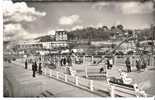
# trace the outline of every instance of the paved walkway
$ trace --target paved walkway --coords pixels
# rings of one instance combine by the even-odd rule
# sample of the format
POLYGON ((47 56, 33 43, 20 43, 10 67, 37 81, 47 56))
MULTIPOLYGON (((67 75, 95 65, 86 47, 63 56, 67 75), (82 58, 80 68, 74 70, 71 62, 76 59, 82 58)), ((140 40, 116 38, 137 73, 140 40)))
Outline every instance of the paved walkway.
POLYGON ((37 74, 35 78, 32 77, 32 73, 30 65, 28 70, 25 70, 23 66, 17 65, 12 63, 8 63, 4 62, 4 89, 5 87, 4 92, 7 94, 8 91, 12 91, 13 92, 12 95, 14 97, 47 97, 45 96, 50 97, 96 97, 98 96, 87 91, 81 89, 64 83, 51 78, 49 78, 45 76, 39 75, 37 74), (9 84, 9 89, 6 89, 6 86, 7 88, 9 84))

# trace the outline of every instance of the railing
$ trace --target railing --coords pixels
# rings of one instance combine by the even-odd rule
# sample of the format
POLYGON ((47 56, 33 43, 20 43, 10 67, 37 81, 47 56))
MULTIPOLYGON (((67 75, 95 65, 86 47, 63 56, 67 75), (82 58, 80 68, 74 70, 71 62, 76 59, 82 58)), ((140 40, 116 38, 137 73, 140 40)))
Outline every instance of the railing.
MULTIPOLYGON (((118 58, 118 56, 115 56, 114 60, 114 64, 117 65, 125 65, 125 60, 126 56, 123 56, 123 58, 118 58)), ((144 57, 145 60, 147 65, 150 66, 155 66, 155 60, 154 56, 151 56, 147 57, 146 58, 144 57)), ((139 57, 137 56, 132 56, 130 60, 131 60, 131 64, 132 66, 136 66, 136 59, 139 57)))
POLYGON ((94 91, 94 86, 93 82, 95 81, 91 80, 90 80, 76 76, 73 76, 65 74, 60 72, 45 68, 43 68, 43 75, 47 75, 46 76, 54 78, 68 83, 71 84, 72 84, 79 87, 90 90, 90 91, 94 91))
POLYGON ((115 96, 120 97, 147 97, 147 93, 146 95, 145 91, 141 90, 138 89, 137 85, 133 85, 121 84, 117 84, 113 82, 108 81, 108 83, 110 87, 110 93, 111 97, 117 97, 115 96))
MULTIPOLYGON (((137 93, 141 93, 135 90, 134 85, 133 87, 129 87, 121 85, 115 84, 107 84, 107 82, 102 82, 102 83, 98 81, 95 81, 87 79, 81 77, 68 75, 60 72, 49 69, 43 68, 43 74, 50 77, 57 79, 62 81, 76 86, 90 91, 94 93, 99 93, 100 90, 100 94, 105 92, 109 94, 110 94, 111 97, 119 96, 122 97, 147 97, 147 95, 143 90, 143 94, 138 95, 140 94, 137 93)), ((109 96, 108 94, 107 96, 109 96)))
MULTIPOLYGON (((42 68, 43 74, 43 75, 47 76, 51 78, 55 78, 56 79, 67 83, 81 88, 85 89, 94 93, 99 93, 99 95, 104 96, 100 94, 102 94, 107 93, 109 93, 105 95, 108 96, 110 96, 111 93, 111 97, 113 97, 117 95, 118 96, 128 97, 131 96, 133 97, 134 96, 138 97, 140 95, 136 95, 136 92, 134 88, 128 88, 122 85, 110 84, 108 83, 110 82, 103 81, 101 82, 88 79, 76 76, 74 76, 62 73, 62 72, 51 70, 53 69, 45 68, 46 67, 42 68), (100 93, 98 92, 100 91, 100 93)), ((148 96, 145 93, 144 92, 144 97, 148 96)))

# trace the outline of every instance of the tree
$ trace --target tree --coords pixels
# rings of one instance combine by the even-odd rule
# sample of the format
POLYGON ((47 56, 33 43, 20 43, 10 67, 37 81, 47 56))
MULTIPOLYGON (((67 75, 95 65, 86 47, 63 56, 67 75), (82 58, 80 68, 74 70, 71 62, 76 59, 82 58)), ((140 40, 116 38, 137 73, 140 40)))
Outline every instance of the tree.
POLYGON ((118 26, 117 24, 117 29, 121 30, 122 32, 124 29, 123 25, 119 24, 118 26))
POLYGON ((105 31, 109 30, 107 26, 104 26, 102 27, 104 31, 105 31))
POLYGON ((111 31, 115 30, 116 28, 117 27, 113 26, 111 27, 111 31))

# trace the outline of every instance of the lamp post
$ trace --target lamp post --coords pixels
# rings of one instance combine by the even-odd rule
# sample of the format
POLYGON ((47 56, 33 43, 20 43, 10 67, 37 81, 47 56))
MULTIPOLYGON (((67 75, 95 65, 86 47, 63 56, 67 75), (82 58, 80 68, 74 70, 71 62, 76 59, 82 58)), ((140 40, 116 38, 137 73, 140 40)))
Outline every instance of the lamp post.
POLYGON ((151 31, 152 35, 151 33, 152 37, 152 55, 154 55, 154 30, 155 26, 151 25, 151 31))
POLYGON ((87 79, 88 77, 87 66, 89 65, 86 65, 85 68, 85 75, 87 79))
POLYGON ((43 67, 44 66, 44 62, 43 64, 44 60, 44 52, 42 52, 40 53, 41 57, 41 62, 43 67))

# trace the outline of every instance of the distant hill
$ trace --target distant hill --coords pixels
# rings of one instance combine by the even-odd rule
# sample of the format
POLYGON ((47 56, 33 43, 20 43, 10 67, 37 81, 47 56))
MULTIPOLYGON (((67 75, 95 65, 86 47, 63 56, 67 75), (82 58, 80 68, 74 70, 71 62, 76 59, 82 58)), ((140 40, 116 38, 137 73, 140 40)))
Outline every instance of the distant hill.
POLYGON ((40 42, 47 42, 54 41, 55 40, 54 36, 48 35, 44 35, 46 36, 41 36, 37 38, 33 39, 36 40, 38 40, 40 42))

